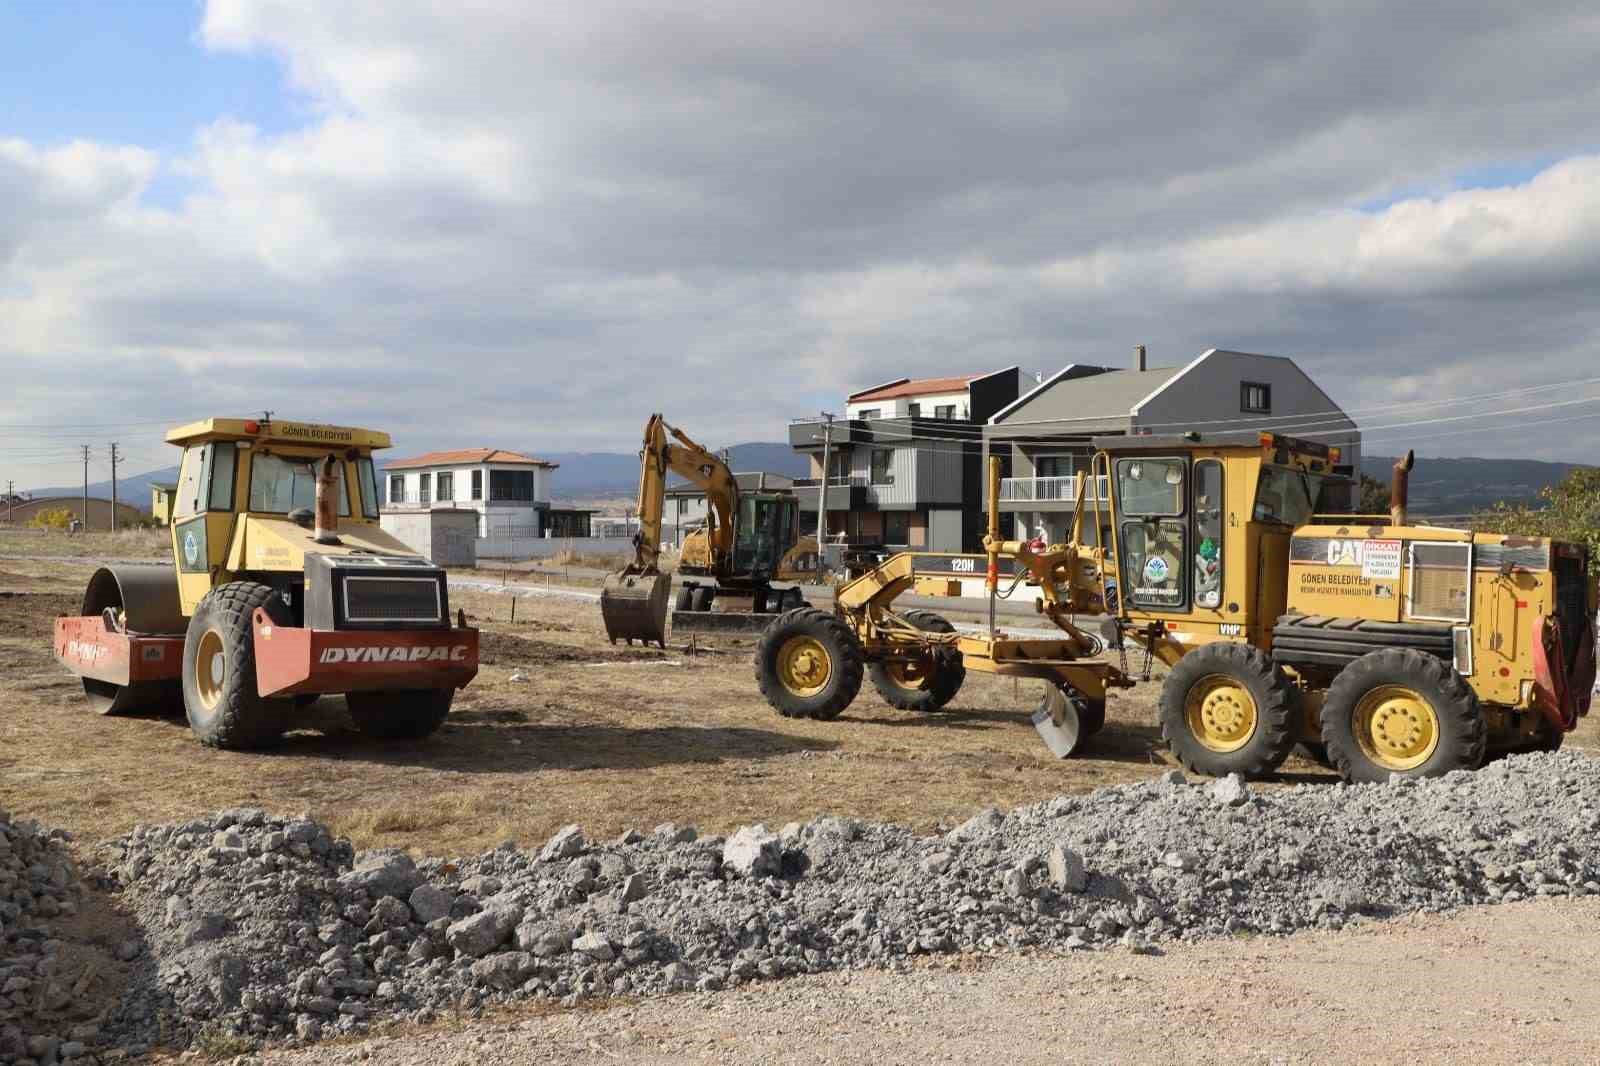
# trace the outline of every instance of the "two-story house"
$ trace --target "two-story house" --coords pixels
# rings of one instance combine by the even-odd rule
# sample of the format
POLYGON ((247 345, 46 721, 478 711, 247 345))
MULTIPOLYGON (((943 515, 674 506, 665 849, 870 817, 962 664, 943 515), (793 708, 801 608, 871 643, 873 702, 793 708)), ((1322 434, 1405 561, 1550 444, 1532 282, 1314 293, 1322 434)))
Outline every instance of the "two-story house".
POLYGON ((988 373, 925 379, 902 378, 848 395, 843 418, 798 418, 790 426, 790 445, 810 460, 810 475, 794 482, 801 513, 801 533, 817 530, 819 505, 824 514, 824 540, 831 543, 879 544, 889 548, 956 552, 977 550, 981 540, 981 463, 983 427, 990 417, 1017 399, 1024 376, 1016 366, 988 373))
POLYGON ((557 464, 504 449, 482 448, 428 453, 385 463, 388 511, 463 509, 478 513, 478 537, 503 540, 545 537, 550 525, 551 476, 557 464))
POLYGON ((1177 434, 1193 430, 1214 438, 1254 439, 1265 430, 1303 437, 1342 449, 1340 466, 1359 471, 1361 434, 1355 423, 1291 358, 1211 349, 1181 367, 1147 367, 1141 345, 1129 369, 1072 363, 993 414, 983 429, 984 455, 1000 454, 1008 473, 1001 483, 1000 511, 1014 520, 1010 533, 1024 540, 1039 536, 1052 543, 1067 540, 1075 506, 1075 475, 1090 473, 1091 437, 1119 434, 1177 434))

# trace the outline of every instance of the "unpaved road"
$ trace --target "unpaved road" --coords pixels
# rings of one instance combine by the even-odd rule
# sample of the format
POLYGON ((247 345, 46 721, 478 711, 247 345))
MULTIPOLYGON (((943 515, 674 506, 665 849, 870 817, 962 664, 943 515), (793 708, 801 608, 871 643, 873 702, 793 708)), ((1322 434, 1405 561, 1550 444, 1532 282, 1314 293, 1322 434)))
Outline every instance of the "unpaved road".
POLYGON ((353 1044, 265 1055, 272 1066, 313 1066, 362 1061, 418 1066, 531 1063, 890 1063, 981 1062, 1015 1064, 1120 1063, 1593 1063, 1600 1060, 1600 899, 1479 907, 1452 917, 1416 917, 1343 931, 1173 946, 1165 957, 1138 957, 1120 952, 1053 958, 1010 957, 901 974, 874 972, 804 978, 712 995, 685 995, 605 1010, 568 1011, 412 1031, 353 1044))

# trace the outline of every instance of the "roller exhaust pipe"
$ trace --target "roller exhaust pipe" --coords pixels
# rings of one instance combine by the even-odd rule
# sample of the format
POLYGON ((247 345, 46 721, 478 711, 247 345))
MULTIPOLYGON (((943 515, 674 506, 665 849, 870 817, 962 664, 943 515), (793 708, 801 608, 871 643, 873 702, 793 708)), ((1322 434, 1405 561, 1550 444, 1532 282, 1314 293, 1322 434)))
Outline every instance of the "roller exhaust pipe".
POLYGON ((1394 464, 1392 474, 1390 516, 1392 526, 1406 526, 1408 519, 1408 495, 1409 475, 1414 465, 1414 451, 1408 450, 1404 457, 1394 464))
POLYGON ((337 534, 338 526, 338 488, 339 466, 337 458, 330 454, 318 464, 315 485, 314 516, 314 542, 323 545, 337 545, 341 543, 337 534))

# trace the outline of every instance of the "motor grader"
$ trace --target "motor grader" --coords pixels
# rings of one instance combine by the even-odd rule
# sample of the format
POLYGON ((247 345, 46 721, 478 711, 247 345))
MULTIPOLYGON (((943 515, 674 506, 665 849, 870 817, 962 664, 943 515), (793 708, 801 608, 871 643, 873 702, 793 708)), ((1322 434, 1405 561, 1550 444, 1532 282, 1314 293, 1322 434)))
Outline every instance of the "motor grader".
POLYGON ((741 493, 734 475, 722 460, 655 413, 644 429, 638 509, 640 528, 634 539, 635 559, 608 577, 601 592, 601 611, 608 639, 665 645, 668 602, 673 575, 660 569, 662 519, 668 471, 679 474, 706 494, 706 527, 686 537, 677 567, 680 583, 672 617, 674 632, 758 631, 780 612, 804 603, 799 587, 774 585, 774 581, 794 581, 805 575, 800 562, 816 552, 815 540, 796 537, 797 500, 789 493, 741 493))
POLYGON ((79 615, 56 619, 54 654, 81 679, 91 708, 103 714, 163 710, 181 704, 196 738, 208 746, 238 750, 266 746, 295 725, 295 711, 325 694, 343 693, 357 729, 380 738, 419 738, 432 733, 446 718, 456 689, 467 685, 478 672, 478 631, 450 618, 446 573, 379 528, 379 497, 372 452, 390 445, 388 434, 363 429, 277 420, 213 418, 174 428, 165 439, 183 450, 171 526, 172 563, 106 565, 93 573, 79 615))
POLYGON ((985 636, 959 636, 937 615, 893 609, 901 593, 959 595, 955 583, 918 575, 915 556, 899 555, 838 590, 832 611, 790 611, 768 630, 757 652, 756 676, 770 703, 784 715, 832 718, 854 700, 866 666, 880 692, 895 706, 931 711, 952 699, 967 669, 1044 679, 1048 688, 1033 721, 1057 755, 1071 754, 1103 722, 1105 691, 1134 684, 1126 649, 1169 667, 1158 706, 1162 735, 1181 764, 1198 773, 1257 777, 1273 772, 1298 744, 1352 782, 1439 775, 1518 750, 1553 750, 1588 710, 1594 681, 1596 588, 1582 544, 1411 523, 1406 510, 1411 455, 1396 466, 1389 515, 1317 514, 1318 502, 1349 493, 1336 449, 1279 434, 1100 437, 1089 475, 1080 475, 1071 540, 1039 551, 1000 536, 997 508, 999 462, 991 459, 986 557, 990 623, 985 636), (1020 587, 1037 589, 1039 610, 1064 632, 1060 640, 1014 640, 994 626, 994 600, 1020 587), (1079 627, 1080 617, 1104 617, 1105 641, 1079 627), (1105 660, 1107 645, 1123 649, 1120 663, 1105 660), (1002 562, 1012 569, 1006 593, 1000 592, 1002 562))

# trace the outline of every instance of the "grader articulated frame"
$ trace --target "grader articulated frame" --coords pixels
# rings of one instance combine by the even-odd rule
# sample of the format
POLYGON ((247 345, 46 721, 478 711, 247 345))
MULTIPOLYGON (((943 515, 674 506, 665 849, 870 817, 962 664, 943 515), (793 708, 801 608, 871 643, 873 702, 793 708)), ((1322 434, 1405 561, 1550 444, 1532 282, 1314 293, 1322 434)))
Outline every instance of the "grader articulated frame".
MULTIPOLYGON (((1001 539, 997 507, 999 466, 994 460, 989 469, 989 515, 985 544, 989 623, 983 636, 962 635, 940 614, 919 610, 895 611, 894 602, 905 593, 936 597, 961 595, 956 580, 918 575, 915 554, 902 553, 837 588, 833 612, 805 607, 785 613, 766 631, 756 654, 757 681, 770 704, 786 717, 836 718, 856 697, 865 673, 887 702, 902 709, 933 712, 957 694, 968 671, 1045 681, 1047 690, 1032 720, 1049 747, 1061 758, 1077 752, 1084 739, 1103 728, 1107 689, 1131 687, 1135 682, 1118 666, 1092 658, 1104 651, 1105 642, 1075 625, 1074 615, 1100 613, 1106 600, 1100 549, 1081 549, 1076 541, 1035 553, 1026 542, 1001 539), (995 624, 995 603, 1025 582, 1041 589, 1040 612, 1063 632, 1059 638, 1010 637, 995 624), (1011 559, 1016 569, 1008 590, 1000 591, 1000 562, 1011 559)), ((1075 526, 1083 519, 1080 501, 1075 526)))

